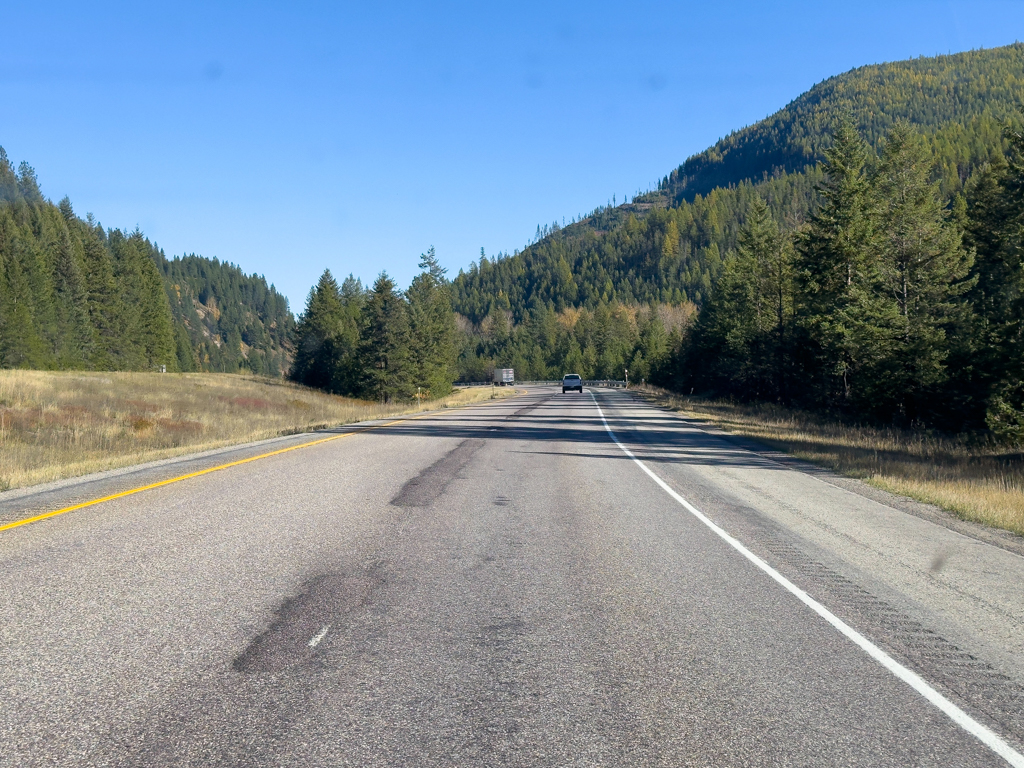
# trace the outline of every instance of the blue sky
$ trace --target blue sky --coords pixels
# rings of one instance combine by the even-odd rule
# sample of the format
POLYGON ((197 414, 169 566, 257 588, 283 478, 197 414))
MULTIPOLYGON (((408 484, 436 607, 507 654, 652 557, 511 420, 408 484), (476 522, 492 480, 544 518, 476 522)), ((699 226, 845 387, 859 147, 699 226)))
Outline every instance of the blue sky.
POLYGON ((392 4, 290 3, 23 3, 4 9, 5 42, 0 49, 0 142, 13 161, 33 164, 49 198, 70 197, 79 215, 91 211, 106 227, 140 228, 172 255, 192 252, 238 263, 245 271, 265 274, 301 311, 308 288, 327 266, 339 277, 352 272, 369 282, 384 268, 405 286, 416 272, 419 254, 432 244, 452 275, 479 256, 523 247, 540 223, 562 220, 655 185, 657 179, 731 130, 757 121, 828 76, 868 63, 1008 44, 1023 36, 1023 2, 889 2, 466 3, 392 4))

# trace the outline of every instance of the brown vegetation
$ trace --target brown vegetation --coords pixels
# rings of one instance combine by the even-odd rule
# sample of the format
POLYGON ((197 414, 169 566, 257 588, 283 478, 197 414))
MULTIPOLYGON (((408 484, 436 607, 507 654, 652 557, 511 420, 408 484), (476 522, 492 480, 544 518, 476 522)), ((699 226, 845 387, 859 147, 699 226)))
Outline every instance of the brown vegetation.
POLYGON ((728 432, 749 437, 797 457, 865 481, 877 487, 944 508, 962 518, 1024 535, 1024 455, 1013 449, 964 436, 951 436, 928 432, 850 425, 773 405, 744 405, 677 396, 654 388, 645 388, 641 394, 653 401, 690 416, 705 420, 728 432))
MULTIPOLYGON (((0 491, 218 447, 410 412, 467 403, 492 397, 491 389, 461 390, 446 398, 419 406, 404 404, 386 406, 327 394, 279 380, 223 374, 100 373, 0 370, 0 491)), ((502 396, 515 393, 504 389, 502 396)))

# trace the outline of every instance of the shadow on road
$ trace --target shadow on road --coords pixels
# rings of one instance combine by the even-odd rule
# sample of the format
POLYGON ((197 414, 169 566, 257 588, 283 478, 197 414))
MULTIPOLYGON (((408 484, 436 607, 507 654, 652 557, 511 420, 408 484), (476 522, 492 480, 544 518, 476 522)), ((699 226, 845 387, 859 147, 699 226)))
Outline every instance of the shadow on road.
MULTIPOLYGON (((447 437, 451 438, 499 440, 521 443, 557 443, 561 450, 552 445, 552 450, 524 450, 520 447, 516 452, 589 458, 629 458, 614 445, 590 396, 539 394, 507 405, 522 405, 512 413, 496 413, 500 408, 471 408, 404 422, 368 432, 367 436, 447 437), (599 446, 614 449, 599 453, 589 449, 599 446)), ((726 438, 700 430, 685 420, 639 403, 624 393, 598 395, 608 425, 639 459, 649 462, 708 466, 754 467, 781 470, 786 468, 772 460, 737 446, 726 438), (617 410, 630 406, 631 412, 627 417, 617 410)))

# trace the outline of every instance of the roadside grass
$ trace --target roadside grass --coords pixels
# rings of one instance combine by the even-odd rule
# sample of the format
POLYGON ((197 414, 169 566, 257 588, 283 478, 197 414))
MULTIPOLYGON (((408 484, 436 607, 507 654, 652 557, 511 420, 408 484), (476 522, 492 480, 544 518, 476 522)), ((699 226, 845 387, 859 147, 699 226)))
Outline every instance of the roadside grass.
POLYGON ((445 398, 420 404, 380 405, 376 403, 335 396, 280 380, 229 374, 193 374, 57 372, 0 370, 0 491, 226 446, 356 422, 460 405, 515 393, 513 389, 494 392, 489 388, 462 389, 445 398))
POLYGON ((965 519, 1024 535, 1024 453, 994 444, 987 444, 969 436, 950 436, 928 432, 850 425, 770 404, 744 405, 675 395, 651 386, 638 390, 649 401, 706 421, 730 433, 754 438, 767 445, 813 463, 865 481, 881 489, 939 506, 965 519))

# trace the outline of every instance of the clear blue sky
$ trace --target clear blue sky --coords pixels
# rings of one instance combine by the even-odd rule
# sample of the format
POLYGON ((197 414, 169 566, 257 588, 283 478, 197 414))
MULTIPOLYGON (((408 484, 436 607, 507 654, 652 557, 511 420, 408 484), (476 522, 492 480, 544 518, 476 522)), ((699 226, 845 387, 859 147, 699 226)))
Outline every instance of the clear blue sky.
POLYGON ((192 252, 238 263, 245 271, 264 273, 301 311, 308 288, 327 266, 339 277, 351 272, 369 282, 383 268, 405 286, 417 270, 418 255, 432 244, 453 275, 479 255, 523 247, 540 223, 558 221, 651 186, 679 163, 727 133, 772 113, 816 82, 862 64, 1013 43, 1024 31, 1023 2, 763 2, 475 3, 374 4, 302 3, 19 3, 4 8, 4 42, 0 50, 0 142, 13 160, 35 166, 45 194, 57 201, 67 193, 81 216, 90 211, 107 227, 140 228, 170 255, 192 252))

